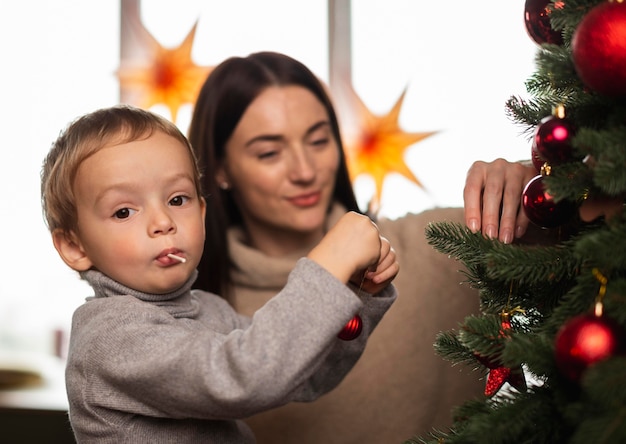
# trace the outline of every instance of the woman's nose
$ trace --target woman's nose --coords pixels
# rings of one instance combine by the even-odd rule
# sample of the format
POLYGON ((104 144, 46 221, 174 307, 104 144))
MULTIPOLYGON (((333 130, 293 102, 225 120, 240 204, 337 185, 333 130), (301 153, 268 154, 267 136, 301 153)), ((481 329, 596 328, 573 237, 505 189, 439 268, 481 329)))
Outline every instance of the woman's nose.
POLYGON ((290 160, 290 166, 289 170, 290 180, 297 182, 307 182, 312 181, 315 177, 316 171, 314 158, 304 150, 299 150, 294 152, 290 160))

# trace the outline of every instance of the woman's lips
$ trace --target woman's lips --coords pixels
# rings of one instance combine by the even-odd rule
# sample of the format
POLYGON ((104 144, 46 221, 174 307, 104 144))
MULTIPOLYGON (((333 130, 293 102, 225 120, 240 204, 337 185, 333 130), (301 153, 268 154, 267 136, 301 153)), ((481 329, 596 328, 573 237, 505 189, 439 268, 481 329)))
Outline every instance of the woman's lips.
POLYGON ((292 197, 288 199, 293 205, 300 207, 308 207, 316 205, 320 201, 321 195, 320 191, 312 193, 304 194, 292 197))

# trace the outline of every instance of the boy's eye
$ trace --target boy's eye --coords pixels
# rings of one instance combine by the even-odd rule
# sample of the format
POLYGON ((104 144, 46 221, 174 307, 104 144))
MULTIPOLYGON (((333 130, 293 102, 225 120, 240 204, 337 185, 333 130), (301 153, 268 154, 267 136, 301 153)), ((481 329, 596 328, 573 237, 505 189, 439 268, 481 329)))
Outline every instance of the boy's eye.
POLYGON ((181 195, 172 198, 169 202, 170 205, 175 206, 181 206, 185 203, 189 201, 189 197, 181 195))
POLYGON ((114 217, 118 219, 125 219, 129 217, 133 214, 134 210, 128 209, 130 208, 123 208, 118 210, 114 213, 114 217))

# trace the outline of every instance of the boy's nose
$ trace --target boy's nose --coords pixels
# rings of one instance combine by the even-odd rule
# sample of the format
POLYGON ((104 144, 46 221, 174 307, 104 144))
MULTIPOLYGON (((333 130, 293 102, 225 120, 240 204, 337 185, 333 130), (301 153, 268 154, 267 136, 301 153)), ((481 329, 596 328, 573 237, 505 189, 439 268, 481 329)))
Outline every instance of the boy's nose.
POLYGON ((176 225, 172 217, 165 211, 159 211, 153 216, 149 230, 151 235, 171 234, 176 232, 176 225))

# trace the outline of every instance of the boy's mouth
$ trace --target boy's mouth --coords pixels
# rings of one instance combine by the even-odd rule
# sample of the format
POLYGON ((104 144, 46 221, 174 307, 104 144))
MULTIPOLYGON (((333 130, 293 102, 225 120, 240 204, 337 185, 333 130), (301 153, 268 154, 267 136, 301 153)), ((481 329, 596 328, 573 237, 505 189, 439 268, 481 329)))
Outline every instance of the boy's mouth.
POLYGON ((185 263, 187 260, 183 253, 179 250, 175 249, 168 249, 163 251, 162 251, 156 259, 161 263, 169 265, 176 263, 185 263))

